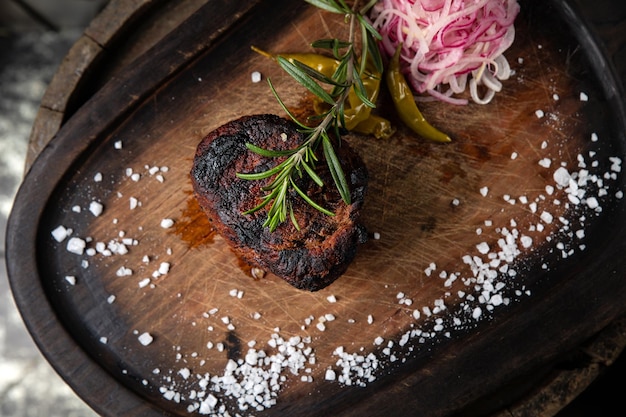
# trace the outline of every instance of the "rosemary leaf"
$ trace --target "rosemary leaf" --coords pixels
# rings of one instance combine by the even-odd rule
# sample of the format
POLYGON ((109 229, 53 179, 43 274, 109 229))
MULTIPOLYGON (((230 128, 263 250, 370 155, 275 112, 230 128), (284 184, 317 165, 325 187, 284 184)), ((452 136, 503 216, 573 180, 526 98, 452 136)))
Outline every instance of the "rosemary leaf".
POLYGON ((297 81, 318 97, 327 103, 333 105, 335 101, 325 90, 308 75, 297 66, 293 64, 286 59, 278 55, 277 61, 282 68, 297 81))
MULTIPOLYGON (((366 90, 360 77, 355 77, 354 88, 355 93, 360 100, 367 106, 371 108, 375 108, 375 103, 371 102, 369 98, 366 90)), ((355 75, 358 75, 357 69, 355 67, 355 75)))
POLYGON ((310 77, 326 84, 338 86, 343 87, 348 87, 350 84, 341 83, 337 81, 330 78, 314 69, 299 61, 294 60, 293 64, 300 69, 310 77))
POLYGON ((305 0, 306 2, 319 8, 328 11, 332 13, 336 13, 341 14, 346 12, 333 0, 305 0))
POLYGON ((293 188, 301 197, 304 200, 310 205, 315 208, 319 211, 325 214, 330 216, 334 216, 335 214, 331 211, 328 210, 314 202, 312 199, 297 186, 293 180, 291 184, 293 188))
POLYGON ((296 218, 295 215, 292 204, 290 202, 289 207, 289 209, 290 219, 292 223, 299 232, 301 230, 296 218))
POLYGON ((324 185, 323 181, 317 174, 309 164, 303 161, 302 166, 307 173, 310 177, 317 185, 321 187, 324 185))
POLYGON ((246 147, 253 152, 265 157, 273 158, 274 157, 288 156, 294 153, 294 150, 270 150, 262 148, 250 143, 246 143, 246 147))
POLYGON ((307 129, 308 127, 299 121, 293 114, 286 106, 276 91, 270 79, 268 77, 267 81, 270 88, 270 89, 285 113, 300 127, 304 129, 307 129))
POLYGON ((314 41, 311 45, 312 47, 317 48, 334 50, 338 48, 346 48, 351 46, 351 43, 345 41, 341 41, 337 39, 322 39, 314 41))
POLYGON ((324 153, 327 161, 327 163, 338 190, 343 200, 346 204, 350 204, 351 200, 350 191, 340 162, 336 155, 329 137, 325 135, 322 140, 324 153))
POLYGON ((282 167, 278 166, 277 166, 269 170, 257 173, 236 173, 237 177, 246 180, 261 180, 272 176, 281 171, 282 167))

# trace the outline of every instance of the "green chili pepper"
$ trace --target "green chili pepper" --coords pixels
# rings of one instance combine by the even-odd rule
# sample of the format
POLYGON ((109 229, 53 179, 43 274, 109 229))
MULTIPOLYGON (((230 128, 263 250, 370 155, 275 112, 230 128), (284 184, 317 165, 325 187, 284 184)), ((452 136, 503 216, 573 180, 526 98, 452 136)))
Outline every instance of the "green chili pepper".
POLYGON ((252 50, 262 55, 275 60, 278 55, 286 59, 290 62, 298 61, 319 72, 327 77, 331 78, 340 63, 333 58, 318 54, 312 53, 282 53, 273 55, 254 46, 250 46, 252 50))
POLYGON ((395 133, 396 129, 391 125, 390 121, 374 114, 370 114, 367 118, 359 123, 354 127, 354 131, 364 134, 372 135, 378 139, 387 139, 395 133))
POLYGON ((404 76, 400 71, 399 60, 401 45, 399 45, 387 69, 386 76, 386 81, 399 117, 412 131, 425 138, 433 141, 442 142, 450 142, 451 140, 449 136, 432 126, 424 117, 418 108, 410 88, 404 76))

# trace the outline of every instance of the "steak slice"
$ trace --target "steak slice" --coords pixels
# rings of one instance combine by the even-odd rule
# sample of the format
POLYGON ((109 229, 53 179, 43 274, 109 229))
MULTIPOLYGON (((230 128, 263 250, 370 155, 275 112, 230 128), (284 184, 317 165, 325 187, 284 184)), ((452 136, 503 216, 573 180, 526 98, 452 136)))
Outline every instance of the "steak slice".
POLYGON ((361 158, 343 141, 336 151, 350 186, 352 204, 345 205, 336 188, 324 157, 320 154, 316 171, 325 184, 321 188, 305 174, 296 184, 317 203, 335 213, 334 217, 323 214, 305 202, 294 191, 291 200, 300 231, 289 220, 281 224, 271 233, 263 224, 267 217, 268 206, 251 214, 242 214, 259 204, 265 194, 262 188, 271 182, 271 178, 265 180, 253 181, 238 178, 236 174, 266 171, 283 159, 263 157, 249 150, 245 143, 250 143, 265 149, 280 150, 294 149, 306 139, 294 123, 274 115, 253 115, 234 120, 209 133, 198 145, 191 173, 194 194, 215 229, 241 258, 253 266, 274 274, 298 289, 317 291, 327 286, 344 273, 354 258, 359 244, 366 240, 366 234, 362 226, 357 223, 367 187, 367 170, 361 158))

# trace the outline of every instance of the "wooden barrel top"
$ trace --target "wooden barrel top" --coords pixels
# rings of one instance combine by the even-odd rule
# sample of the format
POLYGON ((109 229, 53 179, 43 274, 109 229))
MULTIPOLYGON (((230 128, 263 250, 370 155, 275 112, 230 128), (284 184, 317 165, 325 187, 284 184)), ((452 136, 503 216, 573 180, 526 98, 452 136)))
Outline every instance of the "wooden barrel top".
MULTIPOLYGON (((110 80, 121 76, 132 62, 157 43, 204 4, 206 0, 189 0, 172 2, 159 0, 111 0, 103 11, 95 18, 70 50, 52 80, 43 98, 31 134, 26 162, 27 171, 44 147, 52 140, 63 125, 104 85, 110 80)), ((615 361, 626 345, 626 317, 619 317, 603 330, 574 351, 563 352, 562 361, 571 360, 576 365, 564 370, 556 363, 534 378, 519 383, 528 385, 523 397, 513 396, 494 417, 502 417, 513 415, 554 416, 581 393, 608 367, 615 361)), ((599 35, 612 40, 617 30, 624 32, 624 21, 614 26, 600 20, 596 25, 599 35)), ((507 398, 506 388, 481 400, 487 402, 496 397, 507 398)), ((482 404, 478 402, 473 410, 480 411, 482 404)), ((609 49, 616 44, 609 44, 609 49)))

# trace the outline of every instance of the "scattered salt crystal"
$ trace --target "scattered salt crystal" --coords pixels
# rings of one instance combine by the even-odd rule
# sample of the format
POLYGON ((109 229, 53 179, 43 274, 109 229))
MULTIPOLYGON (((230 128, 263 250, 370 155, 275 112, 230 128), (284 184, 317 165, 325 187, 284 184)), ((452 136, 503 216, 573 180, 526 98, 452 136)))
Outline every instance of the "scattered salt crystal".
POLYGON ((522 236, 520 239, 520 241, 523 247, 526 248, 530 248, 532 245, 532 238, 528 236, 522 236))
POLYGON ((599 203, 597 199, 594 197, 590 197, 586 199, 586 203, 589 208, 594 209, 598 208, 599 207, 599 203))
POLYGON ((115 295, 110 295, 107 299, 107 303, 110 304, 111 304, 115 301, 116 297, 115 295))
POLYGON ((481 242, 480 244, 476 245, 476 247, 481 254, 486 254, 488 253, 490 249, 488 244, 485 242, 481 242))
POLYGON ((99 343, 106 344, 107 344, 108 340, 108 338, 106 337, 100 337, 99 341, 101 342, 99 343))
POLYGON ((139 288, 143 288, 147 287, 150 283, 150 278, 143 278, 138 284, 139 288))
POLYGON ((261 81, 262 77, 261 73, 257 71, 253 71, 251 74, 251 80, 253 83, 257 83, 261 81))
POLYGON ((218 402, 217 398, 211 394, 209 394, 206 399, 203 400, 200 404, 198 411, 201 414, 208 414, 213 413, 218 402))
POLYGON ((160 222, 161 227, 167 229, 167 228, 171 228, 174 225, 174 221, 171 219, 168 218, 161 220, 161 224, 160 222))
POLYGON ((65 280, 71 285, 74 286, 76 283, 76 277, 74 276, 65 276, 65 280))
POLYGON ((140 335, 139 334, 138 340, 143 346, 147 346, 153 342, 153 337, 150 333, 146 332, 145 332, 140 335))
POLYGON ((68 229, 66 228, 62 225, 56 227, 51 233, 54 239, 59 243, 63 241, 69 236, 68 229))
POLYGON ((184 380, 188 379, 191 374, 190 370, 187 368, 183 368, 179 370, 178 373, 184 380))
POLYGON ((129 276, 133 273, 131 269, 123 266, 121 266, 116 272, 116 276, 120 277, 125 276, 129 276))
POLYGON ((535 114, 537 118, 543 118, 545 114, 544 113, 542 110, 539 109, 535 111, 535 114))
POLYGON ((541 166, 545 168, 549 168, 551 164, 551 160, 548 158, 543 158, 537 163, 541 166))
POLYGON ((563 167, 558 167, 560 168, 556 169, 553 175, 553 178, 558 185, 562 187, 564 187, 568 186, 570 182, 571 176, 567 169, 563 167))
POLYGON ((489 190, 487 186, 480 188, 480 192, 483 197, 487 196, 489 190))
POLYGON ((513 152, 510 157, 513 160, 517 158, 518 157, 518 153, 517 152, 513 152))
POLYGON ((336 295, 330 295, 328 296, 327 297, 327 301, 330 303, 336 303, 337 301, 336 297, 334 296, 336 295))
POLYGON ((580 92, 580 93, 579 97, 580 101, 584 102, 588 101, 588 95, 584 92, 580 92))
POLYGON ((103 206, 101 203, 94 201, 92 201, 89 206, 89 210, 93 215, 97 217, 101 215, 103 211, 103 206))
POLYGON ((504 301, 501 295, 499 294, 495 294, 489 298, 489 303, 494 306, 498 306, 502 304, 504 301))
POLYGON ((168 273, 170 269, 170 263, 166 262, 162 262, 159 267, 158 272, 163 275, 168 273))
POLYGON ((131 210, 133 210, 137 207, 139 203, 136 197, 130 197, 129 202, 129 206, 131 210))
POLYGON ((99 172, 95 174, 93 179, 94 179, 95 182, 101 182, 103 178, 102 174, 99 172))
POLYGON ((620 158, 616 157, 609 157, 609 161, 611 162, 611 171, 616 172, 621 172, 621 165, 622 161, 620 158))
POLYGON ((472 317, 475 319, 479 319, 482 314, 482 309, 480 307, 476 307, 472 312, 472 317))
POLYGON ((593 142, 597 142, 598 140, 598 136, 595 132, 591 134, 591 141, 593 142))
POLYGON ((559 96, 559 95, 555 93, 554 95, 553 93, 553 99, 556 101, 558 101, 560 97, 559 96))
POLYGON ((333 381, 336 379, 336 375, 334 371, 331 369, 327 369, 325 373, 325 380, 329 381, 333 381))
POLYGON ((67 251, 75 254, 82 255, 84 252, 86 246, 86 242, 82 239, 77 237, 73 237, 69 239, 69 240, 66 247, 67 251))
POLYGON ((548 224, 552 223, 553 219, 553 216, 549 213, 545 211, 543 211, 540 216, 541 220, 548 224))
POLYGON ((380 240, 380 233, 376 232, 374 232, 373 235, 374 240, 380 240))
POLYGON ((118 149, 122 149, 123 145, 121 140, 119 140, 114 143, 114 148, 120 150, 118 149))

